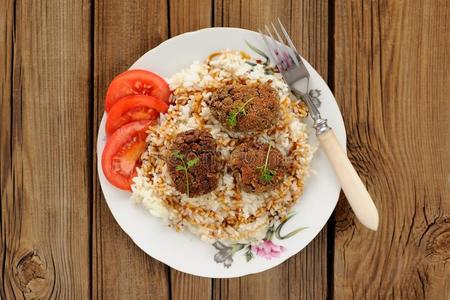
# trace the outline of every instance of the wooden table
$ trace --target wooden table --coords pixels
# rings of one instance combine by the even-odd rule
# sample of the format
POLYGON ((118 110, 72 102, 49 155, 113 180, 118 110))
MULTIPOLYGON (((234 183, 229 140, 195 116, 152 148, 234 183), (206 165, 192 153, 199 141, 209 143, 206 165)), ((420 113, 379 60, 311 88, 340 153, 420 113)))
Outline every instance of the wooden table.
POLYGON ((1 199, 1 270, 0 298, 107 299, 405 299, 450 299, 450 1, 277 0, 137 0, 131 1, 115 0, 43 1, 0 0, 0 89, 1 93, 0 164, 1 199), (320 234, 301 252, 278 267, 260 274, 229 280, 214 280, 187 275, 170 268, 141 252, 115 222, 103 198, 97 178, 96 135, 103 108, 105 91, 111 79, 147 51, 166 39, 184 32, 211 26, 229 26, 256 29, 278 15, 288 26, 301 52, 323 76, 333 90, 342 112, 348 135, 348 153, 380 210, 381 222, 377 233, 370 232, 356 221, 343 196, 335 213, 320 234))

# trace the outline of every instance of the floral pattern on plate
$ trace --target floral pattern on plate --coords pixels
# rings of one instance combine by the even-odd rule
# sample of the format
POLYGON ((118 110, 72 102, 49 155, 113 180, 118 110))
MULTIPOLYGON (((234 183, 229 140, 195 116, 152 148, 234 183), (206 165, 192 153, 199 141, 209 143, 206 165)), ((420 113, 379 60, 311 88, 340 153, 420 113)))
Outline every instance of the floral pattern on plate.
POLYGON ((301 227, 296 229, 285 235, 281 235, 281 230, 288 220, 292 218, 295 214, 292 214, 277 224, 278 225, 273 224, 269 227, 264 238, 264 239, 246 244, 236 243, 228 245, 220 241, 216 241, 213 245, 218 251, 214 256, 214 261, 217 263, 223 263, 224 267, 228 268, 232 266, 234 255, 242 250, 245 250, 244 254, 247 262, 251 261, 256 255, 269 260, 280 257, 282 253, 286 251, 285 247, 274 242, 274 239, 281 240, 287 239, 295 235, 308 227, 301 227))

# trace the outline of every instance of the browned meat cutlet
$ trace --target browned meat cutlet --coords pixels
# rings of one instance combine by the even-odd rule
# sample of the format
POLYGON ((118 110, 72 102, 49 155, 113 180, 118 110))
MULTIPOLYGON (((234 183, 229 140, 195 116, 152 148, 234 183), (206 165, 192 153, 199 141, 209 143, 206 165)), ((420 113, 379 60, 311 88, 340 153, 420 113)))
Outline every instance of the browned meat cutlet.
POLYGON ((214 190, 218 186, 220 163, 219 154, 217 148, 216 142, 209 132, 204 130, 193 129, 178 134, 175 139, 171 147, 169 155, 167 158, 169 172, 175 187, 179 191, 186 194, 190 197, 195 197, 206 194, 214 190))
POLYGON ((223 126, 230 130, 238 132, 255 133, 263 131, 272 127, 279 120, 279 100, 277 91, 271 87, 267 82, 254 85, 231 84, 220 88, 214 92, 212 96, 207 101, 213 115, 223 126))
POLYGON ((273 189, 281 183, 287 170, 287 163, 284 156, 276 148, 272 147, 269 150, 269 144, 261 144, 254 142, 244 142, 235 148, 235 149, 232 153, 228 164, 231 169, 233 175, 239 186, 246 192, 255 193, 266 192, 273 189), (264 176, 263 172, 268 152, 267 167, 266 171, 271 173, 271 177, 264 176))

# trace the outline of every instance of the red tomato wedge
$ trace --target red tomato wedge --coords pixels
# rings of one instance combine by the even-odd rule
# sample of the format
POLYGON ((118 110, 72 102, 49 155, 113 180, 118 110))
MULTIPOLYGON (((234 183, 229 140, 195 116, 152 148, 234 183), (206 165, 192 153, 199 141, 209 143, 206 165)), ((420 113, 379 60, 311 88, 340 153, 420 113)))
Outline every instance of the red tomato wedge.
POLYGON ((125 190, 131 190, 132 179, 136 174, 136 167, 140 165, 140 157, 147 147, 146 140, 147 134, 146 132, 152 121, 150 120, 143 120, 129 123, 116 130, 108 139, 102 154, 102 168, 105 175, 109 182, 118 188, 125 190))
POLYGON ((151 96, 141 95, 133 95, 131 96, 127 96, 116 102, 107 115, 106 128, 106 132, 108 136, 114 133, 116 130, 124 125, 133 121, 144 120, 155 120, 159 115, 159 113, 165 113, 168 109, 168 103, 151 96))
POLYGON ((164 102, 169 103, 170 90, 168 85, 165 80, 158 75, 149 71, 143 70, 129 70, 120 74, 114 78, 109 86, 106 96, 105 110, 108 112, 117 101, 125 96, 134 95, 149 95, 164 101, 164 102))

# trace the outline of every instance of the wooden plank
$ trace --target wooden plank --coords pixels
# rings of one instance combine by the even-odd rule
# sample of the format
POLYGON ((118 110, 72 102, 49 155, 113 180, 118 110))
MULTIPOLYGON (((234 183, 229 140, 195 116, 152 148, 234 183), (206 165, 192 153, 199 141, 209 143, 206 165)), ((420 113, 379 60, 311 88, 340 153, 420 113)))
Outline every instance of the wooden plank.
MULTIPOLYGON (((166 39, 168 35, 167 12, 167 2, 163 0, 148 1, 144 0, 132 1, 122 1, 118 0, 110 1, 96 0, 95 5, 94 62, 94 100, 93 109, 94 125, 92 129, 94 131, 93 144, 96 144, 98 126, 102 117, 104 108, 104 97, 108 86, 113 77, 128 68, 133 62, 150 49, 166 39)), ((93 298, 98 299, 169 299, 169 277, 168 267, 145 254, 133 242, 120 228, 112 216, 104 199, 97 178, 96 159, 93 163, 94 189, 93 220, 93 251, 92 255, 93 265, 93 298)))
MULTIPOLYGON (((301 54, 306 58, 326 81, 328 77, 328 69, 329 35, 328 28, 330 20, 328 14, 328 1, 323 0, 319 1, 315 0, 303 0, 301 1, 292 1, 290 32, 297 47, 301 54)), ((310 244, 300 253, 295 256, 288 261, 289 273, 289 299, 323 299, 330 298, 328 289, 327 272, 332 272, 332 269, 327 266, 327 246, 331 242, 327 240, 328 230, 333 231, 334 227, 332 223, 332 226, 326 226, 310 244)), ((334 255, 330 252, 328 255, 334 255)))
MULTIPOLYGON (((172 37, 182 33, 192 31, 211 26, 212 16, 212 0, 196 0, 192 1, 188 0, 169 0, 170 16, 170 36, 172 37)), ((178 299, 182 300, 193 299, 197 300, 206 299, 210 299, 212 294, 212 279, 194 276, 172 269, 171 270, 171 293, 172 299, 178 299)))
MULTIPOLYGON (((12 168, 12 153, 11 144, 12 139, 11 132, 12 128, 11 119, 11 110, 12 100, 11 96, 12 86, 12 66, 13 56, 12 57, 13 48, 14 1, 1 1, 0 4, 0 188, 0 229, 1 235, 0 256, 2 268, 0 268, 0 277, 4 283, 4 278, 9 276, 9 272, 5 269, 6 265, 7 237, 6 233, 9 228, 5 221, 7 199, 13 199, 12 168)), ((6 299, 6 288, 3 283, 0 288, 0 299, 6 299)))
POLYGON ((7 251, 3 251, 2 299, 14 299, 87 298, 90 293, 89 248, 89 188, 88 139, 89 55, 89 38, 90 6, 89 1, 66 2, 48 1, 44 3, 33 1, 2 1, 2 21, 2 56, 2 126, 2 164, 2 200, 2 238, 7 251), (6 69, 11 67, 5 59, 12 61, 12 73, 6 69), (15 20, 11 39, 11 20, 15 20), (11 83, 13 87, 11 95, 7 90, 11 83), (14 50, 11 55, 11 45, 14 50))
POLYGON ((210 27, 212 19, 212 0, 169 0, 170 14, 170 36, 172 37, 180 34, 185 32, 197 30, 203 28, 210 27))
POLYGON ((335 252, 334 294, 336 299, 449 299, 450 293, 450 192, 449 178, 450 152, 450 104, 448 96, 450 92, 449 54, 450 42, 450 3, 445 1, 347 1, 335 2, 335 77, 336 96, 340 103, 347 128, 349 156, 362 176, 380 211, 380 226, 377 233, 370 232, 354 220, 354 215, 343 201, 337 213, 335 252))
MULTIPOLYGON (((301 52, 318 70, 326 80, 328 65, 328 1, 315 1, 311 0, 295 1, 271 1, 253 0, 249 1, 229 0, 215 0, 215 25, 247 28, 253 30, 257 30, 267 23, 279 17, 291 32, 295 42, 301 52)), ((325 227, 322 231, 304 250, 281 265, 268 271, 258 274, 236 279, 220 280, 214 280, 214 298, 219 299, 324 299, 327 295, 327 228, 325 227)))
POLYGON ((178 300, 176 299, 183 300, 192 299, 194 300, 211 299, 212 291, 212 280, 208 278, 201 277, 190 275, 176 270, 171 268, 171 299, 178 300))

